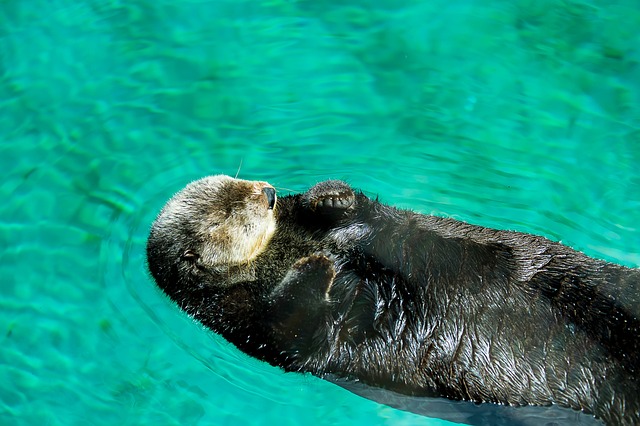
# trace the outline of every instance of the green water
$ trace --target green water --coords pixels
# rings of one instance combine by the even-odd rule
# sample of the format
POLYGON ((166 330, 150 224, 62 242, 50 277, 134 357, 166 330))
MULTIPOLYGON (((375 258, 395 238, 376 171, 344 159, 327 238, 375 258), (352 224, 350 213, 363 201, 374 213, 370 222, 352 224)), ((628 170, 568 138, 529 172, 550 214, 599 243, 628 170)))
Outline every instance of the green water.
POLYGON ((187 318, 161 295, 145 271, 144 246, 150 222, 169 196, 191 180, 207 174, 223 173, 272 182, 281 192, 302 191, 323 178, 341 178, 388 203, 426 213, 443 214, 482 225, 542 234, 595 256, 630 266, 640 266, 640 7, 636 1, 431 1, 67 0, 0 0, 0 206, 0 424, 41 425, 294 425, 438 425, 446 422, 400 411, 366 400, 327 382, 308 376, 285 373, 249 358, 187 318))

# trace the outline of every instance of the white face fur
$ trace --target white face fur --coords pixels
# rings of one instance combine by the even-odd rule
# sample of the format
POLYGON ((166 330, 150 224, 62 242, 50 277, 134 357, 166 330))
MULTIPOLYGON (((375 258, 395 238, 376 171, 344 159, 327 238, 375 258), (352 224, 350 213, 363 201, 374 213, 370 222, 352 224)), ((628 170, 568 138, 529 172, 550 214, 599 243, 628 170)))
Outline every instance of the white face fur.
POLYGON ((275 230, 276 224, 274 215, 275 199, 275 190, 267 182, 241 180, 222 175, 216 175, 203 178, 191 183, 173 197, 164 207, 154 225, 155 231, 165 234, 171 238, 179 250, 175 255, 193 259, 199 266, 214 269, 248 263, 265 249, 275 230))

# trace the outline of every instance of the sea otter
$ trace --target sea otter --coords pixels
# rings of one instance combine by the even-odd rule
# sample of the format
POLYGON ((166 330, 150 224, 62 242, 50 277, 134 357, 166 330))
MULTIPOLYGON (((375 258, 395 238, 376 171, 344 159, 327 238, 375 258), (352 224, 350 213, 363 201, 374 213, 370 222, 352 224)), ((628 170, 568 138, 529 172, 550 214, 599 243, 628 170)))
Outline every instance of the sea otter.
POLYGON ((250 355, 290 371, 342 377, 401 393, 513 405, 559 405, 589 412, 609 424, 640 424, 640 271, 592 258, 563 245, 535 235, 490 229, 447 218, 424 215, 385 205, 340 181, 322 181, 304 193, 277 198, 275 189, 266 182, 248 181, 217 175, 203 178, 186 186, 167 203, 153 223, 147 245, 148 267, 157 284, 182 309, 250 355))

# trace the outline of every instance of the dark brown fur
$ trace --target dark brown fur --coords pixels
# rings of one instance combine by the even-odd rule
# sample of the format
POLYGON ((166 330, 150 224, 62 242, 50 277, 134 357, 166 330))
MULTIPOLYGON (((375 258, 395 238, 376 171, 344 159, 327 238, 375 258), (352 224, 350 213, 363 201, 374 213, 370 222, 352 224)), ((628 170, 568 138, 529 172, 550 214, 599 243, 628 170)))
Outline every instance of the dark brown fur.
MULTIPOLYGON (((165 210, 154 224, 148 243, 148 264, 157 283, 180 307, 247 353, 290 371, 305 371, 320 376, 330 374, 411 395, 437 396, 480 402, 541 405, 556 404, 593 413, 609 424, 640 424, 640 271, 597 260, 539 236, 489 229, 446 218, 428 216, 389 207, 352 190, 344 182, 330 181, 318 184, 305 194, 282 197, 275 208, 276 230, 263 251, 253 261, 224 267, 198 262, 200 250, 213 250, 205 240, 190 244, 191 224, 201 220, 199 209, 220 208, 220 200, 202 201, 182 225, 166 226, 166 217, 173 212, 165 210), (195 257, 184 258, 185 244, 195 257)), ((223 186, 224 206, 251 203, 241 191, 234 192, 232 180, 223 186)))

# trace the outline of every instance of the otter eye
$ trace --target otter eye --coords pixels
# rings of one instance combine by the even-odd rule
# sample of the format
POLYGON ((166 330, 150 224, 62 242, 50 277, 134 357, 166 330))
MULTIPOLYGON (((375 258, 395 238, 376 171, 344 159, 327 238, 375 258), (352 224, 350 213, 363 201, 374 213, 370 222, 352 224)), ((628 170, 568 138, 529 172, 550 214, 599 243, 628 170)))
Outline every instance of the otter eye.
POLYGON ((191 250, 187 250, 183 253, 182 258, 183 260, 190 261, 194 261, 198 260, 199 257, 200 256, 191 250))

